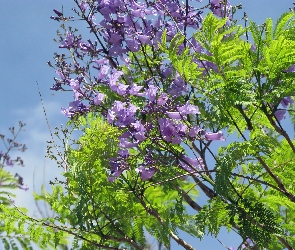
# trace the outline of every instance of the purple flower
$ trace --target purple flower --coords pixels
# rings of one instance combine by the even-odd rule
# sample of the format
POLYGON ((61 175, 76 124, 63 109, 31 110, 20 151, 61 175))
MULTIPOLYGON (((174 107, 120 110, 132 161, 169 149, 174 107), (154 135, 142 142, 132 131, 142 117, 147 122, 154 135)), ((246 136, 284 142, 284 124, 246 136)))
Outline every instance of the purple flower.
POLYGON ((127 138, 121 138, 120 140, 119 147, 124 148, 132 148, 138 146, 139 142, 129 142, 127 138))
POLYGON ((112 33, 109 39, 109 43, 114 44, 122 41, 123 37, 117 33, 113 33, 113 35, 112 33))
POLYGON ((112 72, 112 73, 109 78, 109 84, 110 88, 114 91, 117 91, 117 83, 119 80, 120 76, 124 74, 122 71, 118 71, 114 69, 112 72))
POLYGON ((193 138, 194 138, 198 135, 201 130, 199 127, 200 126, 193 126, 189 131, 188 135, 193 138))
POLYGON ((79 90, 80 88, 80 84, 78 80, 76 79, 71 79, 69 83, 69 84, 73 90, 79 90))
POLYGON ((160 106, 165 105, 168 100, 168 95, 165 93, 161 93, 157 100, 157 104, 160 106))
POLYGON ((85 1, 81 1, 81 3, 79 3, 79 7, 82 8, 80 9, 84 11, 88 9, 88 5, 85 1))
POLYGON ((113 176, 108 176, 108 178, 107 178, 109 182, 114 182, 116 178, 113 176))
POLYGON ((163 118, 159 118, 158 120, 160 128, 160 130, 161 134, 166 141, 170 142, 172 141, 172 137, 177 134, 177 133, 174 126, 173 125, 172 121, 169 119, 163 118))
POLYGON ((255 44, 250 46, 252 47, 250 48, 252 52, 256 52, 255 51, 257 48, 255 44))
POLYGON ((116 92, 120 95, 125 95, 127 91, 128 85, 122 84, 124 83, 120 83, 117 85, 116 92))
POLYGON ((168 92, 170 95, 175 96, 180 96, 188 91, 186 84, 185 86, 185 81, 183 80, 179 74, 176 77, 176 78, 169 87, 168 92))
POLYGON ((64 39, 59 47, 62 48, 69 48, 73 47, 75 38, 75 36, 71 33, 67 31, 66 34, 66 38, 64 39))
POLYGON ((290 66, 290 67, 285 71, 290 73, 295 72, 295 65, 294 64, 290 66))
POLYGON ((122 127, 129 125, 135 121, 135 119, 134 115, 135 115, 138 108, 134 105, 130 103, 129 104, 118 101, 115 101, 112 108, 109 110, 108 111, 107 119, 109 123, 114 124, 112 123, 116 120, 114 119, 117 118, 116 123, 117 126, 122 127))
POLYGON ((124 158, 127 158, 129 155, 129 150, 125 149, 121 149, 118 151, 118 155, 124 158))
POLYGON ((105 94, 101 93, 99 93, 94 97, 93 101, 94 105, 100 105, 105 97, 105 94))
POLYGON ((218 133, 209 132, 205 132, 205 138, 208 140, 218 140, 225 141, 225 138, 223 136, 223 132, 221 131, 216 132, 218 133))
POLYGON ((128 47, 130 50, 130 51, 135 52, 139 51, 140 47, 140 43, 136 40, 134 39, 132 40, 126 40, 126 43, 128 47))
POLYGON ((145 130, 145 128, 140 121, 135 121, 137 122, 131 123, 131 124, 136 131, 139 132, 144 132, 145 130))
POLYGON ((177 134, 181 136, 185 136, 187 131, 187 127, 186 125, 182 123, 177 123, 179 124, 175 125, 177 132, 177 134))
POLYGON ((145 35, 138 35, 138 37, 139 41, 143 44, 147 44, 151 45, 152 43, 152 42, 149 36, 145 35))
POLYGON ((182 156, 181 161, 181 165, 183 169, 189 172, 196 172, 196 168, 197 169, 202 170, 204 166, 203 161, 203 159, 199 157, 197 158, 190 158, 186 156, 182 156), (195 169, 193 169, 194 167, 195 169))
POLYGON ((132 0, 131 8, 131 12, 134 17, 138 17, 145 18, 145 11, 147 8, 148 7, 144 4, 139 4, 134 1, 134 3, 132 0))
POLYGON ((13 165, 12 159, 11 161, 10 158, 7 158, 5 163, 7 164, 5 165, 12 167, 13 165))
POLYGON ((80 50, 81 48, 81 51, 85 53, 89 50, 89 46, 84 42, 83 41, 79 41, 79 45, 78 43, 80 50))
POLYGON ((112 110, 108 110, 107 119, 107 120, 110 124, 114 124, 113 123, 116 117, 116 113, 112 110))
POLYGON ((114 43, 112 47, 109 50, 109 56, 119 56, 126 52, 127 52, 127 50, 122 48, 121 43, 122 42, 116 42, 118 43, 114 43))
POLYGON ((177 30, 174 23, 169 21, 167 23, 166 21, 165 27, 167 31, 166 34, 167 32, 167 41, 169 41, 177 34, 177 30))
POLYGON ((102 59, 94 60, 92 61, 96 63, 100 66, 106 64, 110 61, 109 60, 105 58, 100 58, 102 59))
POLYGON ((143 93, 139 93, 139 91, 144 87, 142 86, 138 86, 137 84, 133 84, 133 86, 132 84, 129 90, 129 94, 132 95, 138 96, 142 96, 145 94, 143 93))
POLYGON ((122 174, 125 169, 121 169, 119 164, 115 166, 115 164, 112 164, 111 171, 113 177, 118 177, 122 174))
POLYGON ((125 161, 119 158, 110 158, 109 161, 110 169, 112 178, 113 177, 119 177, 124 170, 127 169, 127 165, 125 161))
POLYGON ((144 141, 146 139, 145 132, 136 132, 132 134, 134 135, 134 137, 140 142, 144 141))
POLYGON ((99 73, 98 74, 98 80, 100 80, 106 77, 108 73, 110 67, 106 65, 103 65, 100 69, 99 73))
POLYGON ((140 121, 136 121, 135 123, 131 123, 132 127, 134 128, 135 132, 131 132, 134 137, 140 142, 144 141, 146 139, 145 134, 146 129, 145 128, 140 121))
POLYGON ((62 112, 65 116, 70 117, 71 117, 76 113, 80 112, 84 112, 88 111, 88 109, 81 101, 77 100, 77 101, 70 102, 69 104, 69 108, 65 109, 67 108, 62 108, 62 112))
POLYGON ((182 115, 196 114, 200 114, 199 109, 197 106, 193 105, 192 106, 188 100, 185 105, 178 108, 178 110, 181 114, 182 115))
POLYGON ((132 11, 132 15, 135 17, 142 17, 143 19, 144 15, 144 12, 141 10, 134 10, 136 11, 132 11))
POLYGON ((286 112, 286 110, 284 110, 280 109, 280 110, 275 111, 274 116, 275 114, 276 119, 279 121, 286 118, 286 114, 285 116, 286 112))
POLYGON ((194 168, 189 167, 188 165, 184 164, 181 162, 180 165, 182 169, 189 173, 194 173, 196 176, 198 171, 193 169, 194 168))
POLYGON ((160 129, 161 135, 162 135, 164 140, 168 142, 170 142, 174 144, 180 144, 182 140, 181 137, 185 133, 186 129, 186 126, 183 124, 174 124, 172 121, 172 120, 165 118, 159 118, 158 121, 160 129))
POLYGON ((130 125, 135 120, 134 116, 138 108, 134 105, 129 103, 129 106, 125 108, 119 112, 118 113, 118 118, 117 123, 123 125, 130 125))
POLYGON ((203 61, 205 62, 201 62, 203 63, 199 65, 200 68, 204 68, 203 75, 206 75, 207 73, 207 71, 214 70, 212 71, 218 72, 218 68, 216 64, 212 62, 207 61, 203 61))
POLYGON ((290 96, 283 98, 280 103, 281 103, 284 108, 288 108, 286 107, 290 104, 293 104, 294 102, 290 96))
POLYGON ((82 97, 83 96, 80 91, 74 90, 73 89, 74 95, 74 101, 78 101, 80 97, 82 97))
POLYGON ((164 69, 162 73, 165 78, 169 77, 169 75, 170 77, 173 72, 171 67, 166 68, 165 71, 164 69))
POLYGON ((54 72, 63 80, 65 80, 66 79, 64 75, 61 71, 57 70, 54 72))
POLYGON ((139 173, 142 181, 145 181, 153 177, 154 173, 156 172, 156 168, 152 167, 148 167, 148 168, 144 166, 142 166, 138 168, 137 167, 136 172, 138 172, 139 173))
POLYGON ((177 134, 175 135, 174 136, 171 142, 173 144, 180 144, 182 140, 180 136, 177 134))
POLYGON ((231 7, 230 2, 228 0, 210 0, 211 7, 210 8, 211 10, 216 16, 221 17, 229 16, 230 11, 231 7), (226 1, 226 5, 222 2, 226 1))
POLYGON ((158 89, 156 86, 152 85, 150 85, 148 89, 147 91, 146 89, 146 94, 149 100, 149 101, 153 102, 156 98, 156 96, 158 89))
POLYGON ((63 16, 62 12, 59 11, 55 9, 53 10, 58 16, 59 17, 63 16))
POLYGON ((182 158, 180 162, 181 168, 190 173, 196 173, 197 175, 198 170, 202 170, 204 166, 202 158, 191 158, 184 156, 182 156, 182 158))
POLYGON ((166 113, 170 118, 175 119, 182 119, 182 117, 180 113, 178 112, 166 112, 166 113))

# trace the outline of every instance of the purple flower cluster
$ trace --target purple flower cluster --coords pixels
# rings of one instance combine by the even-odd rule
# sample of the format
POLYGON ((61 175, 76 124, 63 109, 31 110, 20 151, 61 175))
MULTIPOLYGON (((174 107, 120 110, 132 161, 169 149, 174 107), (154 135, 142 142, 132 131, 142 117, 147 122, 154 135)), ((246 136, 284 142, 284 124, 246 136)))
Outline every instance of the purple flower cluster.
MULTIPOLYGON (((119 152, 117 158, 112 158, 110 163, 111 167, 111 175, 109 180, 113 181, 117 177, 125 170, 129 169, 128 164, 128 159, 130 155, 130 149, 140 147, 146 140, 151 141, 151 137, 154 143, 168 143, 179 145, 187 141, 200 140, 225 140, 221 131, 214 133, 205 131, 197 126, 192 126, 187 120, 200 114, 199 108, 188 101, 183 105, 178 105, 173 102, 173 98, 167 93, 158 93, 158 89, 152 85, 147 88, 141 88, 142 91, 140 96, 138 91, 133 91, 133 97, 130 93, 125 95, 125 99, 129 102, 123 102, 115 100, 106 115, 107 121, 112 124, 125 131, 119 138, 119 152), (142 106, 137 106, 131 103, 132 98, 140 98, 142 106), (143 116, 148 118, 149 121, 144 121, 143 116)), ((142 180, 146 180, 147 178, 151 178, 156 171, 155 165, 156 161, 151 153, 147 153, 148 157, 145 156, 144 164, 141 164, 136 170, 140 175, 142 180)), ((202 168, 202 159, 200 158, 193 160, 187 157, 182 157, 180 161, 180 165, 182 169, 188 172, 195 172, 195 167, 202 168)), ((113 92, 117 92, 117 88, 113 88, 113 92)))
POLYGON ((280 103, 283 107, 285 109, 280 109, 276 110, 274 114, 277 120, 279 121, 286 118, 286 109, 288 106, 293 104, 294 102, 291 98, 290 96, 283 98, 280 103))
MULTIPOLYGON (((69 117, 92 110, 91 105, 99 105, 101 102, 94 99, 97 93, 95 90, 102 84, 107 84, 120 95, 125 95, 129 90, 131 94, 142 87, 135 84, 130 86, 117 81, 123 73, 117 69, 124 65, 129 66, 130 56, 130 52, 136 52, 140 50, 144 50, 146 46, 151 46, 156 49, 165 29, 167 36, 167 41, 170 41, 178 31, 187 32, 188 28, 198 29, 202 21, 201 11, 194 7, 183 5, 178 1, 166 0, 146 2, 108 0, 110 1, 81 1, 79 4, 79 10, 75 10, 77 14, 86 20, 90 26, 92 32, 96 34, 98 39, 94 42, 89 39, 85 43, 81 36, 70 30, 65 30, 65 36, 60 35, 60 48, 69 49, 73 56, 84 61, 87 56, 90 64, 86 67, 81 66, 77 60, 72 63, 68 63, 64 54, 60 55, 56 55, 55 59, 57 68, 56 73, 58 77, 51 89, 56 91, 64 89, 63 85, 68 86, 74 93, 74 101, 85 100, 90 101, 90 105, 75 102, 70 104, 68 108, 63 108, 62 113, 69 117), (97 78, 91 79, 89 69, 91 64, 93 68, 98 70, 97 78), (98 23, 95 22, 101 15, 104 19, 98 23), (73 74, 77 77, 73 79, 71 76, 73 74)), ((170 95, 177 96, 188 91, 187 85, 177 72, 174 72, 175 76, 167 90, 170 95)), ((172 78, 172 69, 170 65, 165 65, 161 70, 161 81, 165 81, 168 76, 172 78)), ((202 50, 193 38, 189 38, 192 42, 187 44, 192 47, 195 51, 202 50)), ((62 20, 66 21, 71 18, 65 18, 61 12, 54 10, 57 15, 54 19, 59 21, 62 20)), ((222 3, 218 4, 211 2, 213 12, 222 6, 222 3)), ((197 62, 200 67, 210 68, 209 62, 197 62)), ((150 92, 156 91, 150 86, 150 92)), ((230 5, 225 8, 230 10, 230 5)), ((125 84, 129 79, 125 79, 125 84)), ((209 53, 204 50, 203 53, 209 53)))
POLYGON ((62 112, 65 116, 70 117, 74 115, 74 114, 81 113, 85 113, 83 112, 88 111, 88 109, 81 101, 77 100, 69 103, 69 107, 67 108, 62 108, 62 112))
POLYGON ((229 1, 227 0, 210 0, 210 8, 215 15, 221 17, 230 17, 231 6, 229 1))
POLYGON ((204 168, 203 159, 199 157, 197 158, 190 158, 186 156, 182 156, 181 160, 180 158, 180 162, 181 168, 182 168, 186 171, 190 173, 198 174, 198 170, 203 170, 204 168))
MULTIPOLYGON (((84 40, 72 30, 64 27, 64 35, 59 35, 59 48, 69 50, 71 62, 64 54, 54 56, 57 77, 51 90, 73 90, 74 101, 70 102, 68 108, 62 108, 62 113, 69 118, 78 115, 91 111, 99 113, 111 124, 123 131, 119 139, 119 149, 117 157, 110 159, 110 182, 120 176, 124 171, 129 169, 129 160, 135 156, 129 149, 133 148, 143 152, 136 170, 144 181, 152 177, 157 171, 155 166, 163 165, 153 151, 154 144, 169 151, 171 161, 182 169, 189 173, 197 168, 201 170, 203 165, 201 157, 191 160, 169 150, 174 145, 181 145, 196 140, 204 141, 217 140, 224 140, 222 132, 207 132, 200 123, 201 113, 195 101, 191 100, 192 94, 192 88, 164 57, 161 62, 152 63, 162 57, 157 45, 162 41, 163 32, 166 31, 166 41, 168 42, 180 31, 187 35, 189 29, 198 30, 202 24, 202 11, 196 7, 172 0, 148 1, 107 0, 81 1, 74 12, 88 23, 91 33, 95 34, 95 41, 88 39, 84 40)), ((214 14, 220 17, 228 14, 230 9, 229 1, 225 4, 211 0, 211 9, 214 14)), ((190 42, 186 44, 190 49, 201 53, 210 54, 192 38, 186 35, 190 42)), ((217 70, 216 66, 205 61, 201 62, 196 61, 200 68, 210 68, 217 70)), ((71 18, 65 18, 61 12, 54 10, 56 15, 53 19, 65 22, 71 18)), ((185 48, 181 44, 179 51, 185 48)))
MULTIPOLYGON (((286 118, 286 110, 288 107, 288 106, 293 104, 294 103, 293 99, 289 96, 286 96, 278 103, 282 105, 284 109, 276 109, 274 113, 274 115, 278 121, 282 121, 281 120, 286 118)), ((294 73, 295 71, 295 65, 291 65, 285 72, 294 73)))

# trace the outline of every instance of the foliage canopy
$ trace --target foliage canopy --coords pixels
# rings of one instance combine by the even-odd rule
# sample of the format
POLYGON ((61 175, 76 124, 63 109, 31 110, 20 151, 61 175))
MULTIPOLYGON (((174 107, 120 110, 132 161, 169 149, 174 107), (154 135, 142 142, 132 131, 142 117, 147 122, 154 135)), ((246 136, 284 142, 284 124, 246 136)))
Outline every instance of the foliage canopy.
MULTIPOLYGON (((56 10, 64 34, 59 33, 61 48, 67 49, 69 59, 64 54, 55 56, 57 72, 61 78, 54 87, 60 91, 62 84, 72 87, 76 99, 63 112, 71 118, 66 129, 62 130, 64 147, 64 153, 59 163, 64 169, 65 182, 53 185, 51 193, 43 191, 35 199, 47 202, 57 217, 38 220, 28 217, 17 209, 7 209, 7 204, 2 204, 0 218, 9 235, 14 225, 29 223, 28 231, 32 239, 42 245, 46 242, 63 247, 65 237, 71 234, 74 238, 72 249, 150 249, 147 233, 169 249, 172 240, 185 249, 195 249, 180 237, 179 229, 201 240, 207 233, 216 237, 223 226, 240 235, 242 239, 239 249, 295 249, 294 207, 295 197, 295 188, 293 184, 295 151, 294 141, 282 121, 288 115, 288 123, 294 122, 295 30, 294 12, 286 12, 274 23, 268 18, 262 26, 251 21, 244 27, 226 17, 226 0, 219 12, 208 13, 197 30, 189 37, 186 29, 178 28, 176 18, 171 6, 162 3, 158 6, 174 23, 177 28, 172 31, 169 25, 154 37, 158 43, 148 43, 140 33, 137 39, 138 45, 127 39, 118 38, 122 44, 116 44, 110 27, 113 20, 107 18, 102 25, 106 30, 105 34, 86 17, 86 7, 80 3, 76 14, 87 22, 99 43, 106 43, 98 53, 89 45, 81 46, 82 38, 66 26, 68 19, 56 10), (74 145, 68 142, 69 128, 78 129, 83 132, 74 145), (208 204, 199 206, 199 195, 207 196, 208 204), (92 77, 94 69, 99 71, 98 77, 92 77), (89 100, 89 107, 82 103, 82 99, 89 100), (94 61, 96 57, 102 54, 104 58, 94 61), (216 140, 220 140, 218 149, 214 145, 216 140), (79 60, 85 63, 85 67, 79 66, 79 60), (225 143, 222 130, 229 141, 225 143), (73 67, 65 60, 72 60, 73 67), (114 51, 114 46, 122 52, 114 51)), ((101 0, 98 7, 91 1, 87 1, 88 5, 101 12, 101 0)), ((120 29, 125 25, 116 23, 115 28, 120 29)))

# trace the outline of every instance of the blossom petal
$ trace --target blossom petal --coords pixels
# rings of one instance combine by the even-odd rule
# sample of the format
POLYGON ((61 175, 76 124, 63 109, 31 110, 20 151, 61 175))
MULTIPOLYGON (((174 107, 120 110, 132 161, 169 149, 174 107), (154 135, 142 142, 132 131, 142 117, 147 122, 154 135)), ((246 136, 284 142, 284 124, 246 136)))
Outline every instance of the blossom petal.
POLYGON ((205 138, 208 140, 218 140, 225 141, 225 138, 223 136, 223 132, 221 131, 216 132, 218 133, 206 132, 205 134, 205 138))

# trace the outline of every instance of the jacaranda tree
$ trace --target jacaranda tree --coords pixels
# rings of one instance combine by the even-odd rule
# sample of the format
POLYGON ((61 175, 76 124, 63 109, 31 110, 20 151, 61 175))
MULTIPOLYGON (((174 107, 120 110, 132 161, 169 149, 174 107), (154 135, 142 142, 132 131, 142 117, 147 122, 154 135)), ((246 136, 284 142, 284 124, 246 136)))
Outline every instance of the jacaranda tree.
MULTIPOLYGON (((294 209, 295 189, 293 184, 295 147, 290 128, 294 121, 295 24, 294 11, 285 12, 276 22, 269 18, 261 26, 245 18, 243 26, 235 17, 235 12, 242 6, 231 6, 229 1, 211 0, 208 5, 195 1, 160 0, 148 1, 106 0, 75 1, 74 16, 57 10, 51 18, 61 23, 56 40, 59 44, 59 52, 54 54, 54 62, 47 62, 57 73, 52 91, 73 91, 73 101, 61 111, 69 118, 68 127, 56 133, 63 143, 63 154, 53 154, 54 143, 49 149, 49 156, 57 161, 64 171, 65 180, 55 184, 52 193, 43 192, 35 198, 46 201, 57 214, 56 218, 46 218, 42 221, 28 218, 27 222, 41 227, 38 233, 33 233, 37 242, 39 236, 44 242, 54 239, 56 244, 63 233, 74 236, 73 249, 150 249, 146 235, 151 235, 168 249, 172 240, 185 250, 195 248, 178 235, 179 230, 200 239, 206 234, 217 236, 222 226, 238 233, 242 239, 239 249, 295 249, 294 209), (74 144, 68 140, 71 128, 80 130, 83 134, 74 144), (74 27, 77 22, 85 23, 85 30, 81 33, 74 27), (209 202, 201 207, 197 196, 206 196, 209 202)), ((26 215, 14 211, 6 211, 15 222, 26 215)), ((29 233, 37 231, 31 225, 29 233)), ((219 245, 229 249, 234 247, 219 245)))

